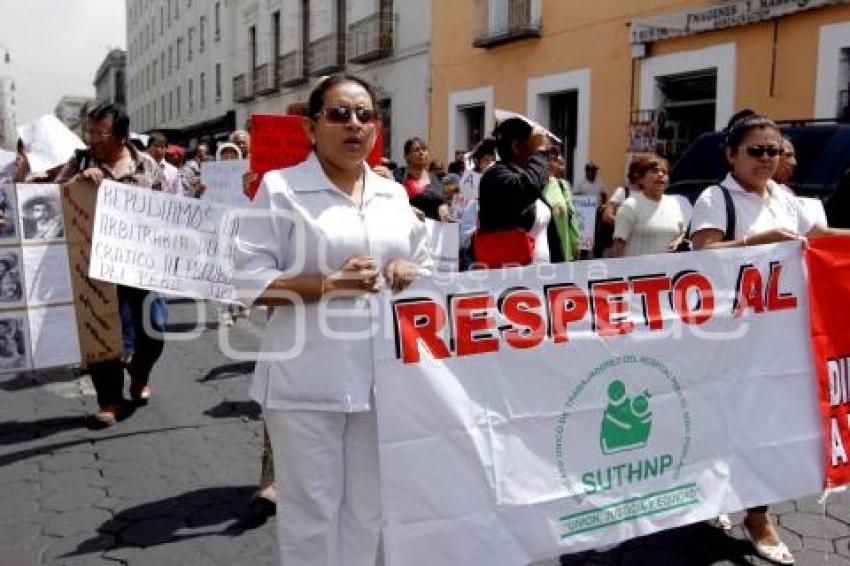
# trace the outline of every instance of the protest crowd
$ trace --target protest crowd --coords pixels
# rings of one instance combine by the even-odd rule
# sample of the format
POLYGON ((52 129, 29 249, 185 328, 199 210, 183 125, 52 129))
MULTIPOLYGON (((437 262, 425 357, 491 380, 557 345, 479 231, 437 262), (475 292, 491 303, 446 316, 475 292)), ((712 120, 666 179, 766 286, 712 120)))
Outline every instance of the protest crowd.
MULTIPOLYGON (((212 197, 205 173, 212 162, 243 163, 227 200, 257 213, 232 237, 235 301, 215 302, 221 326, 235 326, 257 308, 267 320, 260 352, 281 352, 293 341, 295 310, 304 309, 307 346, 291 360, 260 359, 250 394, 263 407, 263 446, 257 446, 258 487, 252 501, 255 512, 265 517, 278 513, 277 538, 281 564, 338 564, 371 566, 381 561, 382 516, 374 369, 369 335, 335 341, 315 322, 326 303, 349 316, 348 331, 370 316, 368 298, 384 290, 395 294, 441 270, 429 240, 429 230, 455 231, 448 257, 457 273, 641 256, 649 264, 660 254, 749 247, 821 236, 847 236, 847 210, 838 202, 826 203, 826 215, 813 214, 800 204, 789 181, 796 165, 794 145, 770 118, 746 109, 736 114, 725 128, 723 150, 730 170, 722 181, 705 189, 693 203, 668 193, 670 163, 661 155, 647 153, 632 155, 621 186, 607 189, 600 179, 598 166, 589 161, 574 184, 565 179, 565 158, 551 132, 518 114, 500 120, 489 136, 469 148, 459 149, 447 167, 435 160, 424 137, 407 139, 400 159, 371 159, 379 126, 374 86, 354 75, 335 75, 318 81, 299 120, 309 143, 306 159, 281 169, 254 171, 251 124, 230 134, 227 141, 195 140, 186 148, 171 142, 163 133, 135 134, 123 108, 112 104, 99 105, 89 113, 82 146, 63 163, 42 171, 32 171, 23 139, 19 142, 16 160, 0 176, 23 192, 38 185, 55 184, 94 194, 107 181, 204 203, 212 197)), ((84 364, 96 391, 98 410, 86 418, 92 429, 113 427, 156 399, 157 365, 165 344, 160 334, 168 324, 169 294, 119 283, 117 290, 123 355, 84 364)), ((781 538, 766 506, 751 506, 743 523, 756 555, 778 564, 794 564, 794 556, 781 538)), ((26 212, 33 238, 56 238, 55 211, 33 200, 26 212)), ((611 435, 623 434, 633 414, 614 413, 611 435)), ((0 257, 0 283, 19 268, 12 259, 0 257)), ((0 204, 0 231, 12 221, 4 200, 0 204)), ((712 521, 724 530, 732 527, 727 514, 712 521)), ((3 336, 6 351, 15 337, 3 336)))

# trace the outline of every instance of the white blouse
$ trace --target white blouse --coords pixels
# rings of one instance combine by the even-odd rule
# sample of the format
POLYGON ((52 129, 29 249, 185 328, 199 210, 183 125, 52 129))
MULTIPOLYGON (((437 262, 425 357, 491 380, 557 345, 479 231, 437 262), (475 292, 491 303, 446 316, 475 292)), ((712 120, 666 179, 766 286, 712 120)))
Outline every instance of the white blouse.
MULTIPOLYGON (((381 274, 391 261, 401 258, 411 260, 426 269, 432 264, 427 250, 425 225, 415 217, 403 187, 366 169, 363 206, 359 208, 326 177, 314 153, 306 161, 294 167, 270 172, 265 175, 247 216, 243 216, 236 242, 236 268, 234 282, 244 304, 252 304, 275 279, 303 274, 328 273, 339 270, 350 257, 360 255, 373 257, 381 274)), ((251 389, 251 396, 266 408, 352 412, 369 410, 373 380, 370 329, 384 326, 375 324, 375 296, 362 296, 355 298, 335 298, 302 305, 275 307, 266 327, 251 389)))

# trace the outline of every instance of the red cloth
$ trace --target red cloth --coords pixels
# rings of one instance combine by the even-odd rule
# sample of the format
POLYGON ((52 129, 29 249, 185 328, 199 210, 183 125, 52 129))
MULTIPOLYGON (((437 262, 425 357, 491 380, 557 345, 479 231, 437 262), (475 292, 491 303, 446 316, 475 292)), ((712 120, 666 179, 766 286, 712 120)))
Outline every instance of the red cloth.
POLYGON ((814 351, 814 361, 819 387, 819 402, 823 428, 825 487, 831 488, 850 483, 850 425, 847 420, 850 413, 850 392, 847 387, 850 376, 850 332, 847 325, 850 320, 850 237, 811 238, 805 255, 809 274, 809 291, 811 318, 811 329, 814 351))
POLYGON ((413 177, 408 175, 405 179, 403 186, 404 186, 407 192, 409 198, 414 198, 419 195, 423 193, 426 189, 428 185, 422 185, 417 179, 413 177))

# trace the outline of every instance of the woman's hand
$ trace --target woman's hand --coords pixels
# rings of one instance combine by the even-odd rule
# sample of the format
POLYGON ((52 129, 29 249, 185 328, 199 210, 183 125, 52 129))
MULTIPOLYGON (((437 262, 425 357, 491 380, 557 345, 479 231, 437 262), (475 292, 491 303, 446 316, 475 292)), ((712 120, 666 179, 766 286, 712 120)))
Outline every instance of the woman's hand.
POLYGON ((426 218, 425 213, 420 209, 416 207, 412 206, 411 207, 411 208, 413 212, 420 222, 425 222, 426 218))
POLYGON ((385 277, 388 285, 395 293, 403 290, 419 277, 420 273, 420 269, 418 265, 406 259, 395 259, 386 266, 385 277))
POLYGON ((449 222, 451 219, 450 208, 448 204, 443 204, 438 207, 438 215, 441 222, 449 222))
POLYGON ((561 203, 557 203, 552 205, 552 211, 555 216, 565 216, 567 212, 567 209, 565 205, 561 203))
POLYGON ((803 238, 795 232, 782 228, 776 228, 745 237, 741 240, 744 246, 768 244, 792 240, 798 240, 803 238))
POLYGON ((250 188, 253 183, 259 179, 259 175, 252 171, 248 171, 242 176, 243 190, 243 194, 250 198, 251 196, 250 192, 250 188))
POLYGON ((377 282, 378 274, 374 258, 366 256, 355 256, 348 259, 340 270, 332 273, 322 280, 322 295, 330 293, 356 295, 378 292, 377 282))

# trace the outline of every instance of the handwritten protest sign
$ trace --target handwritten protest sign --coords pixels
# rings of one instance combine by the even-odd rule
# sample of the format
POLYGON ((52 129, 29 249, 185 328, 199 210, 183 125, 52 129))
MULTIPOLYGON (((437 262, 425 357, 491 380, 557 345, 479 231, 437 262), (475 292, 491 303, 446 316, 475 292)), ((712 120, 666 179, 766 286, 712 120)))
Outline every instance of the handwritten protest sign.
POLYGON ((238 216, 229 214, 231 208, 212 202, 146 190, 105 180, 99 187, 91 250, 92 255, 89 276, 96 279, 186 297, 220 300, 232 300, 234 296, 230 270, 235 251, 233 241, 239 226, 238 216))
MULTIPOLYGON (((303 127, 303 117, 294 115, 280 115, 252 114, 251 122, 252 145, 250 159, 250 170, 258 174, 260 180, 267 171, 293 166, 305 160, 311 151, 311 142, 303 127)), ((383 139, 380 124, 377 123, 378 133, 374 148, 366 161, 373 167, 379 164, 382 156, 383 139)), ((254 196, 259 185, 258 179, 249 189, 250 199, 254 196)))
POLYGON ((434 263, 435 271, 450 273, 459 271, 459 252, 460 246, 459 223, 447 223, 426 219, 425 223, 428 235, 428 248, 434 263))
POLYGON ((201 183, 207 187, 201 198, 209 201, 233 207, 246 207, 249 203, 243 192, 242 177, 248 170, 248 160, 234 160, 203 162, 201 166, 201 183))
POLYGON ((585 250, 589 250, 593 249, 596 216, 597 210, 597 201, 595 197, 591 196, 587 196, 573 195, 572 200, 581 237, 580 249, 585 250))
POLYGON ((122 354, 122 338, 116 285, 92 279, 88 277, 94 218, 97 191, 86 181, 78 181, 62 186, 62 195, 71 279, 76 315, 77 334, 79 338, 80 354, 83 362, 88 363, 119 358, 122 354))

